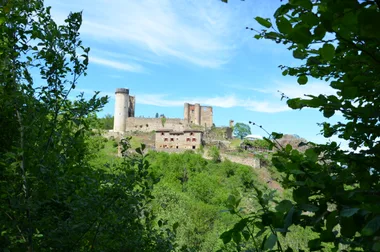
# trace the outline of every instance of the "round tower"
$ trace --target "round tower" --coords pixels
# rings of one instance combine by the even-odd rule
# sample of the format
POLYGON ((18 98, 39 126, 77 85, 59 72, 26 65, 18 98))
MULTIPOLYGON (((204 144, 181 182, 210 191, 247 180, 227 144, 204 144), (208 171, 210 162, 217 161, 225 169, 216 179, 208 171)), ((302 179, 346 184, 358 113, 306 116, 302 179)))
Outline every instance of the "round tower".
POLYGON ((126 121, 128 117, 128 112, 129 94, 129 90, 125 88, 117 88, 115 92, 115 102, 114 123, 114 132, 124 132, 126 128, 126 121))

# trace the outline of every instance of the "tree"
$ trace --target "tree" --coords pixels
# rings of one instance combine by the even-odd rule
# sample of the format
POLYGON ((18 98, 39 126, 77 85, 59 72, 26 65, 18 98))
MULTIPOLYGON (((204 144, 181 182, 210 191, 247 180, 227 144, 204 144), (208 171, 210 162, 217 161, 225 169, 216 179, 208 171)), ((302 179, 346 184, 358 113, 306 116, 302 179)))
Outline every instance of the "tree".
POLYGON ((158 111, 155 115, 155 118, 159 118, 159 114, 158 111))
POLYGON ((171 250, 170 231, 163 233, 155 228, 154 216, 148 205, 152 197, 151 189, 156 180, 147 170, 149 166, 142 149, 137 150, 139 154, 114 166, 108 166, 107 171, 95 168, 91 161, 99 150, 93 127, 96 112, 100 110, 107 101, 108 97, 98 97, 98 92, 88 101, 80 93, 74 101, 68 99, 71 90, 76 88, 80 76, 86 76, 89 48, 83 46, 78 33, 82 22, 82 13, 70 13, 62 26, 58 26, 50 16, 50 7, 45 8, 42 0, 15 0, 2 2, 0 9, 0 128, 0 227, 1 231, 0 242, 3 251, 76 251, 93 250, 104 251, 129 249, 143 251, 171 250))
POLYGON ((242 139, 246 136, 250 134, 251 134, 251 129, 249 125, 242 123, 236 123, 234 127, 234 128, 233 132, 235 136, 240 137, 238 138, 242 139))
POLYGON ((112 115, 108 114, 106 114, 103 118, 99 118, 100 126, 103 129, 108 130, 113 129, 114 117, 112 115))
MULTIPOLYGON (((327 119, 339 112, 344 119, 334 124, 326 122, 321 123, 321 133, 326 137, 336 136, 347 141, 350 149, 344 150, 334 141, 323 144, 308 143, 308 149, 303 153, 292 149, 291 145, 281 146, 275 142, 282 134, 272 133, 274 140, 271 144, 278 149, 272 160, 277 169, 285 174, 282 184, 293 192, 293 201, 285 200, 279 203, 274 210, 270 208, 270 199, 258 191, 258 195, 262 200, 263 214, 252 213, 250 217, 244 218, 247 227, 254 225, 263 231, 264 238, 264 248, 271 249, 276 246, 281 252, 280 234, 286 235, 291 225, 311 228, 318 236, 314 239, 309 241, 308 246, 311 251, 322 249, 327 246, 334 247, 336 251, 342 249, 353 251, 380 251, 380 182, 380 127, 379 122, 380 98, 380 50, 379 46, 380 34, 374 23, 380 22, 380 1, 376 1, 292 0, 275 10, 273 23, 269 18, 255 17, 264 28, 254 36, 258 39, 267 39, 286 46, 292 53, 294 58, 302 61, 299 66, 280 66, 284 75, 295 76, 299 85, 305 85, 312 78, 326 81, 338 92, 334 95, 309 95, 305 97, 288 99, 287 103, 291 109, 311 108, 320 110, 327 119), (253 224, 253 220, 261 219, 260 225, 253 224)), ((290 248, 286 251, 294 251, 290 248)))

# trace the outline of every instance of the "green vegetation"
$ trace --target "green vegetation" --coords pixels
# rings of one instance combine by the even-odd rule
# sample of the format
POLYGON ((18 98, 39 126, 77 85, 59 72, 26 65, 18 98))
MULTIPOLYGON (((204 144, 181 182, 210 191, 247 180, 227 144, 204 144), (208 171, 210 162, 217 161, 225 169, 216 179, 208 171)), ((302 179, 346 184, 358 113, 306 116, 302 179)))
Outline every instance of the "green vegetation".
POLYGON ((242 123, 236 123, 233 130, 234 135, 241 139, 241 140, 246 136, 250 134, 251 134, 251 129, 249 125, 242 123))
MULTIPOLYGON (((228 244, 231 239, 241 241, 241 236, 254 247, 254 251, 266 250, 281 251, 299 251, 295 245, 287 245, 282 239, 289 234, 292 227, 309 228, 317 235, 308 241, 308 251, 327 250, 331 247, 333 251, 380 251, 380 195, 379 118, 378 114, 379 102, 380 51, 378 46, 380 37, 379 29, 373 24, 380 19, 380 1, 290 0, 275 11, 273 24, 269 18, 256 17, 256 21, 264 27, 254 37, 258 39, 268 39, 287 46, 294 58, 302 60, 300 66, 280 66, 284 75, 295 76, 300 85, 306 85, 310 77, 331 82, 330 86, 337 91, 336 95, 308 95, 303 98, 288 99, 284 93, 283 96, 291 109, 311 108, 320 110, 326 118, 332 117, 336 112, 340 112, 344 119, 334 124, 327 122, 322 123, 322 134, 326 137, 336 136, 347 141, 351 150, 343 151, 334 140, 325 144, 299 143, 309 147, 302 153, 288 144, 284 146, 277 142, 283 135, 272 132, 270 144, 278 150, 273 156, 272 163, 284 175, 282 185, 292 192, 292 200, 273 201, 271 196, 256 190, 262 210, 243 215, 242 219, 220 237, 228 244), (263 239, 261 243, 258 237, 247 235, 252 229, 261 230, 263 239)), ((234 214, 239 214, 238 206, 234 214)))
MULTIPOLYGON (((98 93, 88 100, 80 94, 74 102, 67 99, 71 90, 76 88, 80 76, 86 75, 89 49, 83 46, 78 34, 82 19, 81 13, 71 13, 61 26, 56 25, 42 0, 6 1, 0 7, 0 30, 2 35, 0 43, 0 202, 0 248, 5 251, 270 251, 343 251, 380 251, 380 219, 379 98, 380 55, 378 44, 380 32, 373 24, 380 20, 380 3, 376 1, 293 0, 281 6, 275 13, 276 30, 269 19, 257 17, 257 21, 266 28, 254 37, 288 45, 295 58, 303 60, 300 67, 281 66, 284 75, 296 76, 300 85, 307 84, 309 77, 327 80, 338 91, 336 95, 311 96, 286 100, 292 109, 318 108, 327 119, 339 111, 345 120, 336 124, 322 123, 324 137, 337 136, 348 141, 354 151, 342 151, 335 141, 325 144, 299 143, 309 147, 302 153, 288 144, 284 146, 276 140, 283 138, 283 134, 273 133, 267 141, 269 148, 278 148, 272 155, 257 155, 273 175, 267 182, 262 180, 258 170, 226 160, 221 163, 220 150, 214 146, 209 149, 210 161, 191 151, 180 154, 146 152, 143 142, 153 135, 140 135, 140 138, 104 139, 96 129, 110 127, 110 117, 97 121, 95 114, 107 103, 108 97, 98 97, 98 93), (281 182, 285 192, 280 195, 266 186, 274 179, 281 182), (34 81, 40 75, 42 85, 37 87, 34 81), (116 157, 119 146, 124 158, 116 157)), ((250 133, 249 125, 237 123, 234 129, 240 138, 250 133)))
MULTIPOLYGON (((107 101, 107 97, 98 98, 98 92, 89 100, 84 99, 83 94, 74 101, 67 100, 71 89, 75 89, 79 77, 86 74, 89 48, 83 46, 78 33, 82 20, 81 13, 70 13, 62 26, 57 26, 50 16, 50 8, 44 8, 43 1, 37 0, 23 1, 4 1, 0 8, 0 30, 1 34, 0 51, 0 142, 0 244, 2 251, 122 251, 126 248, 130 251, 171 251, 175 245, 173 241, 175 228, 169 228, 165 225, 157 225, 158 221, 151 209, 152 189, 157 180, 148 170, 149 164, 139 148, 138 154, 127 157, 111 164, 95 164, 96 156, 101 148, 106 147, 108 143, 91 128, 98 126, 94 114, 100 110, 107 101), (37 88, 34 80, 42 84, 37 88)), ((125 142, 125 148, 130 146, 125 142)))
POLYGON ((242 140, 240 139, 234 138, 236 139, 232 139, 230 145, 231 148, 235 148, 235 149, 239 147, 242 142, 242 140))
POLYGON ((245 140, 241 143, 244 145, 248 147, 260 148, 267 149, 269 148, 270 144, 268 141, 260 139, 256 139, 254 140, 245 140))
POLYGON ((113 129, 114 117, 112 115, 108 114, 103 117, 104 118, 99 118, 100 129, 101 128, 107 130, 109 130, 113 129))

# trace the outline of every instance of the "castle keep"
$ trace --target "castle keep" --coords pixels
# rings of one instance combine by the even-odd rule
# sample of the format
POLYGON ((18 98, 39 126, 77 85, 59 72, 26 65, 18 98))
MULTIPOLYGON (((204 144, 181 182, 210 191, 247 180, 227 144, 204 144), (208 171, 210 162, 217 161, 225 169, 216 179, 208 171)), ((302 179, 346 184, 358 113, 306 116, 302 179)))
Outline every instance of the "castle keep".
POLYGON ((208 128, 212 127, 213 123, 213 111, 211 106, 201 106, 198 103, 194 104, 185 103, 184 106, 184 120, 191 124, 199 125, 208 128))

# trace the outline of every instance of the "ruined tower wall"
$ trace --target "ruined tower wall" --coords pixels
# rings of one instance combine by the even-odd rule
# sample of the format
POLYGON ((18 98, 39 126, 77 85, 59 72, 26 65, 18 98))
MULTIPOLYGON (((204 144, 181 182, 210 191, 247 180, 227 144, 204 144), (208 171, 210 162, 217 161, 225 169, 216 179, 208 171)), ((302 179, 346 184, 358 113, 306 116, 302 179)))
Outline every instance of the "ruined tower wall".
POLYGON ((135 96, 129 96, 128 111, 128 117, 134 117, 135 115, 135 96))
POLYGON ((199 105, 198 103, 194 105, 194 124, 199 125, 201 125, 201 108, 200 103, 199 105))
POLYGON ((213 110, 211 106, 202 106, 200 109, 200 124, 201 126, 205 126, 209 128, 212 127, 213 123, 213 110))
POLYGON ((189 122, 189 103, 184 103, 184 120, 187 122, 189 122))

